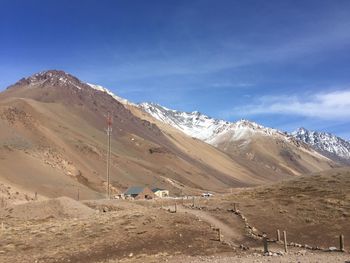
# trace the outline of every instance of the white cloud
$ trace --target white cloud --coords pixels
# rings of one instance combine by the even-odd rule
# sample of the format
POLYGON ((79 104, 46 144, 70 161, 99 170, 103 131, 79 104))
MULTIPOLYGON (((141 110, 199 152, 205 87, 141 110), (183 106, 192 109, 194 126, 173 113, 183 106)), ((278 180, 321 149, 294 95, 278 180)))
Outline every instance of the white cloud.
POLYGON ((328 120, 329 119, 343 119, 348 118, 350 121, 350 90, 341 90, 332 92, 315 94, 311 96, 302 97, 300 96, 284 96, 262 97, 255 103, 242 107, 238 107, 225 113, 226 116, 241 115, 283 114, 288 115, 295 115, 307 117, 311 117, 328 120))

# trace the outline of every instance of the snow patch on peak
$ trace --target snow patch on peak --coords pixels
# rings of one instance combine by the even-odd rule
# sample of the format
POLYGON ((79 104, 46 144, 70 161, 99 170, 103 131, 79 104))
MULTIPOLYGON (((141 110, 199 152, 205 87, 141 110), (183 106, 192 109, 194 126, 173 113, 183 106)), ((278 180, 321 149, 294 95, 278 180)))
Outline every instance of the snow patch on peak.
POLYGON ((116 95, 108 89, 102 86, 94 84, 89 83, 85 83, 93 89, 106 93, 111 96, 117 101, 127 105, 135 105, 127 100, 116 95))
POLYGON ((303 135, 309 132, 306 128, 302 127, 299 128, 295 131, 291 132, 291 135, 295 136, 293 135, 299 135, 297 134, 303 135))
POLYGON ((155 103, 151 102, 143 102, 138 104, 138 107, 143 109, 145 110, 147 110, 145 109, 150 110, 154 108, 158 108, 166 111, 175 112, 173 113, 178 112, 178 111, 170 109, 164 106, 161 106, 155 103))
POLYGON ((249 138, 251 136, 257 133, 264 135, 272 135, 274 134, 285 135, 277 130, 265 127, 253 122, 246 120, 242 120, 235 122, 229 122, 212 118, 197 111, 189 112, 183 112, 169 109, 154 103, 142 103, 137 106, 147 112, 155 118, 180 130, 191 137, 197 138, 215 146, 224 138, 233 141, 249 138))
POLYGON ((188 135, 205 141, 216 133, 225 126, 229 124, 228 122, 213 119, 196 111, 192 112, 183 112, 174 110, 152 103, 142 103, 137 106, 145 111, 151 115, 155 118, 176 128, 188 135))
POLYGON ((327 152, 345 159, 350 160, 350 142, 345 140, 330 133, 313 131, 303 128, 299 128, 298 130, 291 133, 291 135, 297 139, 302 141, 307 144, 311 145, 314 148, 323 152, 327 152))

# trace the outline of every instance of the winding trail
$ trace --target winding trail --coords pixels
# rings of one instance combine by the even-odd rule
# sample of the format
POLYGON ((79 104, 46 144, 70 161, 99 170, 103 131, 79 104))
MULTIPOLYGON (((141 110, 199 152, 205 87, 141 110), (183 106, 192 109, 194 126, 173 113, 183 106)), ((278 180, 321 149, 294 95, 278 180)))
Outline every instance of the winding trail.
POLYGON ((210 224, 214 227, 216 228, 220 228, 221 230, 223 241, 227 242, 232 243, 237 246, 241 240, 242 241, 245 237, 244 236, 244 229, 239 229, 242 227, 238 226, 237 225, 237 228, 232 227, 235 225, 229 225, 226 223, 205 211, 187 208, 181 205, 178 205, 177 210, 177 212, 191 214, 204 221, 210 224))

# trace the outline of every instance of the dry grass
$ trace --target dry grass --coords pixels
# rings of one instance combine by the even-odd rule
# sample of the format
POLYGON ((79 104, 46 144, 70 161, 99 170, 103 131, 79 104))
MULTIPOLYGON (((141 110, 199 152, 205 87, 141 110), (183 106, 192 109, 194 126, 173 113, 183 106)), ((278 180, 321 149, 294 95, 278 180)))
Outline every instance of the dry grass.
POLYGON ((249 223, 260 231, 268 234, 271 238, 275 238, 277 229, 286 230, 288 234, 289 241, 315 246, 326 247, 338 245, 338 235, 343 234, 350 239, 350 169, 346 168, 342 168, 284 181, 275 184, 242 190, 214 199, 209 202, 208 207, 218 207, 225 210, 233 208, 233 203, 239 203, 239 207, 242 212, 247 218, 249 223))
POLYGON ((0 262, 88 262, 105 261, 109 259, 138 258, 147 255, 156 255, 160 253, 168 256, 181 254, 192 255, 208 255, 231 250, 228 246, 216 241, 216 232, 211 229, 210 225, 197 219, 193 216, 178 213, 174 214, 161 209, 146 208, 130 201, 89 201, 89 206, 97 208, 105 206, 109 208, 110 212, 99 212, 82 219, 69 217, 49 218, 37 220, 3 219, 4 228, 0 233, 0 262))

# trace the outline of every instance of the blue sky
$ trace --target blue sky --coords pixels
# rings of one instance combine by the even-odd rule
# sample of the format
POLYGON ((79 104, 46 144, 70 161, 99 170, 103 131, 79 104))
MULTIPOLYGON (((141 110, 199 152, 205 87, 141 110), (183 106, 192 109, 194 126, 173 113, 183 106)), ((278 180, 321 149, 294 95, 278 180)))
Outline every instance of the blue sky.
POLYGON ((268 126, 290 131, 302 126, 311 129, 331 132, 350 140, 350 1, 300 1, 271 0, 267 1, 182 0, 78 1, 54 0, 48 1, 0 0, 0 91, 21 78, 46 69, 62 69, 88 82, 103 85, 119 95, 135 102, 150 101, 172 108, 187 111, 197 110, 213 117, 234 120, 246 118, 268 126))

